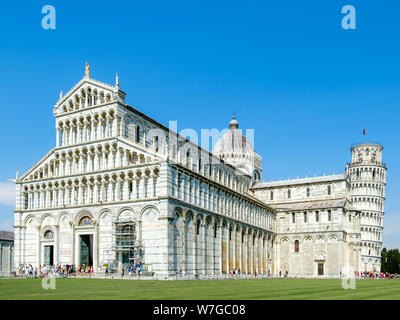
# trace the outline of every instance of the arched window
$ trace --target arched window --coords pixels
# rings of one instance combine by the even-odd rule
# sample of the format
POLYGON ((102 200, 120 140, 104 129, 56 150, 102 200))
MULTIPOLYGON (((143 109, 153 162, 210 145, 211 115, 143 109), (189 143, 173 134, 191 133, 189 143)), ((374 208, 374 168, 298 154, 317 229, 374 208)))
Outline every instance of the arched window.
POLYGON ((297 240, 295 240, 294 245, 294 249, 295 253, 298 253, 299 251, 299 241, 297 240))
POLYGON ((253 176, 253 182, 259 182, 261 180, 260 173, 258 171, 254 171, 253 176))
POLYGON ((155 152, 158 152, 159 150, 159 137, 157 136, 155 136, 155 141, 154 139, 155 147, 155 152))
POLYGON ((135 135, 136 143, 140 142, 140 126, 136 126, 136 133, 135 135))
POLYGON ((310 190, 309 186, 306 190, 306 196, 309 197, 310 197, 310 190))
POLYGON ((51 230, 47 230, 47 232, 46 230, 43 237, 46 239, 53 239, 53 232, 51 230))
POLYGON ((187 150, 186 155, 186 165, 189 165, 190 161, 190 150, 187 150))

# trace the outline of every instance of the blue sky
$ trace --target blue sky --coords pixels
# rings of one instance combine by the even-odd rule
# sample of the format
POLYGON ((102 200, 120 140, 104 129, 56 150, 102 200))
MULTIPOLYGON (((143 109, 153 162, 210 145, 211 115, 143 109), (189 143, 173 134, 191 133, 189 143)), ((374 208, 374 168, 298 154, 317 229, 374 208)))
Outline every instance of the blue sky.
POLYGON ((13 194, 7 179, 14 178, 16 169, 23 173, 56 144, 52 108, 58 99, 60 90, 66 92, 83 77, 85 60, 90 63, 92 78, 113 84, 117 72, 128 103, 166 125, 169 120, 178 120, 178 129, 225 128, 235 111, 241 128, 255 129, 255 148, 263 158, 264 180, 343 172, 350 155, 349 148, 354 143, 365 141, 361 131, 366 128, 368 140, 384 144, 384 159, 388 167, 384 246, 400 247, 400 198, 395 196, 400 192, 399 143, 400 57, 399 30, 400 4, 395 1, 302 1, 136 1, 67 1, 29 1, 17 7, 11 2, 2 3, 0 10, 0 95, 2 118, 0 146, 2 151, 0 161, 0 229, 11 229, 13 194), (348 3, 356 8, 357 30, 342 30, 341 25, 341 8, 348 3), (45 30, 41 28, 42 6, 50 4, 56 8, 56 30, 45 30))

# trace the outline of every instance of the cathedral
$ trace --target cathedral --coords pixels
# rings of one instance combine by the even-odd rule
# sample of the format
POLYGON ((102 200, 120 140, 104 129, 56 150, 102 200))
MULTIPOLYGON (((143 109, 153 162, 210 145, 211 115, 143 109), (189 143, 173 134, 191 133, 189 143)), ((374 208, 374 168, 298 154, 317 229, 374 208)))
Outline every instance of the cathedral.
POLYGON ((16 174, 16 203, 14 227, 14 269, 23 264, 42 265, 92 265, 97 272, 103 272, 106 267, 119 270, 130 265, 141 265, 145 271, 161 279, 173 279, 178 273, 188 277, 203 276, 218 277, 238 268, 242 274, 278 276, 285 274, 298 277, 335 277, 356 272, 380 270, 386 178, 386 166, 382 161, 382 145, 365 143, 351 146, 351 159, 342 174, 262 182, 262 157, 257 154, 252 144, 241 132, 235 116, 229 123, 229 127, 216 143, 210 152, 127 104, 117 76, 114 86, 90 78, 90 69, 87 63, 84 77, 66 94, 61 94, 53 109, 56 133, 55 146, 22 175, 16 174))

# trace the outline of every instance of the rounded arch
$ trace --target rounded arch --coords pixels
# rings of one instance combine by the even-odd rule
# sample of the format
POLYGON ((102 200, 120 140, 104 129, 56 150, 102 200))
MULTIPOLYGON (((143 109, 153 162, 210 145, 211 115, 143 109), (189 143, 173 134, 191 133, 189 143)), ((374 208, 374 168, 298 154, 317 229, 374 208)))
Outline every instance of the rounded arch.
POLYGON ((76 214, 75 220, 75 224, 78 226, 81 221, 81 219, 85 217, 89 217, 93 222, 94 218, 91 212, 87 211, 88 210, 84 210, 79 212, 76 214))
POLYGON ((98 219, 100 227, 103 226, 107 225, 111 225, 112 219, 112 214, 110 210, 108 209, 103 209, 99 214, 99 219, 98 219))
POLYGON ((38 221, 36 217, 32 214, 29 214, 29 215, 25 217, 23 224, 25 227, 28 225, 28 221, 30 225, 31 220, 34 224, 34 225, 38 225, 38 221))
POLYGON ((332 235, 328 237, 328 243, 337 243, 337 237, 332 235))
POLYGON ((174 208, 172 216, 173 220, 173 224, 177 225, 175 224, 179 223, 177 222, 183 220, 183 212, 181 208, 179 207, 175 207, 177 208, 174 208))
POLYGON ((326 259, 326 255, 324 251, 319 251, 315 256, 315 261, 319 261, 324 262, 326 259))
POLYGON ((129 207, 126 206, 119 209, 116 215, 116 220, 120 220, 135 219, 137 218, 137 216, 134 210, 130 207, 129 207))
POLYGON ((40 224, 41 226, 46 218, 51 218, 51 219, 55 224, 56 220, 55 218, 51 213, 47 213, 45 214, 41 217, 39 222, 40 224))
POLYGON ((176 215, 184 216, 183 215, 183 209, 179 206, 175 206, 172 212, 173 212, 173 216, 176 215))
POLYGON ((190 209, 186 211, 185 217, 185 221, 191 221, 195 219, 195 216, 192 210, 190 210, 190 209))
POLYGON ((258 169, 257 169, 253 171, 253 176, 252 178, 254 183, 262 181, 261 180, 262 175, 260 170, 258 169))
POLYGON ((153 205, 146 205, 146 206, 141 209, 143 210, 141 210, 139 215, 142 220, 145 214, 147 214, 148 211, 152 209, 155 210, 156 213, 159 218, 159 211, 157 207, 153 205))
POLYGON ((196 222, 200 220, 201 223, 205 222, 204 221, 204 215, 201 213, 197 213, 196 216, 196 222))
MULTIPOLYGON (((158 208, 153 205, 148 205, 143 208, 141 212, 141 235, 140 237, 143 242, 144 249, 150 252, 153 250, 159 245, 157 241, 160 237, 159 232, 159 212, 158 208)), ((146 264, 151 264, 154 262, 159 261, 157 257, 150 254, 146 259, 146 264)))
POLYGON ((57 225, 61 227, 63 226, 67 226, 65 225, 68 224, 72 221, 72 217, 70 213, 65 211, 60 213, 57 219, 57 225), (68 219, 68 221, 64 220, 67 219, 68 219))
POLYGON ((211 225, 213 224, 213 220, 212 216, 208 215, 206 217, 205 215, 204 222, 206 225, 211 225))
POLYGON ((281 238, 280 242, 282 243, 286 243, 289 242, 289 238, 288 237, 285 237, 281 238))

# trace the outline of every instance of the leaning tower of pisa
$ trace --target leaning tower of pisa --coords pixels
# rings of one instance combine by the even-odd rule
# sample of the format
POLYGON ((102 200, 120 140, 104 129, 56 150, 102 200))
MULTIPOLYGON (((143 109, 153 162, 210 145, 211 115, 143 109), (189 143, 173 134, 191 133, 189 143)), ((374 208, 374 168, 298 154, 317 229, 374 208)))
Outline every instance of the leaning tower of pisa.
POLYGON ((381 253, 383 237, 383 226, 386 178, 386 174, 387 170, 386 166, 382 161, 382 154, 383 146, 378 144, 366 143, 351 146, 352 162, 347 164, 346 173, 350 177, 351 189, 351 201, 353 206, 357 209, 361 211, 361 271, 380 271, 381 263, 381 253))

